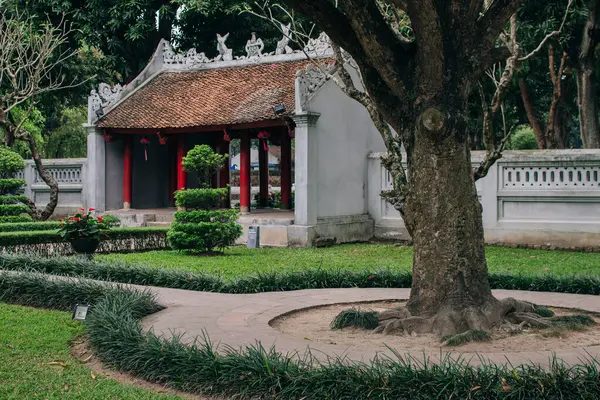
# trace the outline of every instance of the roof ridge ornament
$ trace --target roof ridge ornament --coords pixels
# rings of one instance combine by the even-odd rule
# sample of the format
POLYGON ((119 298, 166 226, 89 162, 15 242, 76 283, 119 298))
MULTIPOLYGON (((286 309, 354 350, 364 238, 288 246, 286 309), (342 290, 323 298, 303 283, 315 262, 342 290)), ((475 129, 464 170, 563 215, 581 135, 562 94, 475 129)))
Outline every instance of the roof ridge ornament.
POLYGON ((276 52, 275 53, 276 55, 289 54, 293 54, 293 49, 289 45, 289 43, 292 38, 291 23, 285 25, 281 22, 281 29, 284 36, 281 40, 277 42, 276 52))
POLYGON ((229 36, 229 32, 223 36, 217 33, 217 49, 220 55, 215 58, 215 61, 233 61, 233 56, 232 49, 228 48, 225 43, 229 36))
POLYGON ((265 46, 262 39, 256 37, 256 33, 252 31, 252 36, 250 40, 247 41, 245 48, 247 55, 247 59, 259 58, 263 56, 262 52, 265 46))
POLYGON ((310 39, 304 49, 307 54, 312 57, 322 57, 331 54, 333 50, 329 36, 323 31, 316 39, 310 39))
POLYGON ((103 110, 117 103, 121 98, 123 87, 119 84, 117 84, 113 87, 106 83, 103 82, 98 85, 98 90, 93 89, 90 93, 90 97, 89 101, 91 108, 92 112, 98 117, 104 112, 100 110, 103 110))

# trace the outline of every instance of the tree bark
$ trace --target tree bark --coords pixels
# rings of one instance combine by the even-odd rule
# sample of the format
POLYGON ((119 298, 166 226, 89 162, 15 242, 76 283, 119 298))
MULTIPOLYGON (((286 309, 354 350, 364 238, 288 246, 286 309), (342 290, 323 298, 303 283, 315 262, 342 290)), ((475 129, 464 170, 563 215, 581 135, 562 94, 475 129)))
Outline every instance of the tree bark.
POLYGON ((598 117, 600 111, 598 107, 596 94, 597 88, 597 80, 595 66, 595 51, 600 35, 599 28, 600 1, 596 0, 588 1, 589 18, 584 28, 580 49, 579 60, 576 64, 576 74, 578 93, 578 102, 580 125, 580 133, 584 148, 600 148, 600 129, 598 117))
POLYGON ((496 322, 484 311, 494 307, 498 302, 492 295, 488 280, 488 271, 485 257, 482 209, 473 180, 469 145, 465 137, 466 124, 449 121, 466 121, 466 110, 452 110, 447 119, 438 107, 425 110, 417 119, 414 146, 409 157, 409 194, 406 205, 408 223, 412 226, 414 246, 413 281, 408 308, 411 314, 423 317, 436 316, 431 329, 443 336, 469 329, 487 329, 496 322))
POLYGON ((27 133, 25 141, 26 140, 32 153, 32 157, 34 161, 37 171, 43 181, 49 186, 50 190, 49 202, 46 205, 43 210, 38 210, 34 202, 30 199, 28 204, 31 210, 32 217, 37 220, 44 221, 51 217, 55 210, 58 203, 59 187, 56 181, 49 172, 45 169, 34 138, 31 134, 27 133))
POLYGON ((546 142, 545 127, 542 126, 542 122, 537 118, 533 105, 530 98, 528 86, 526 82, 522 79, 519 79, 518 83, 522 100, 523 102, 527 117, 532 128, 534 132, 538 145, 538 149, 546 149, 546 142))

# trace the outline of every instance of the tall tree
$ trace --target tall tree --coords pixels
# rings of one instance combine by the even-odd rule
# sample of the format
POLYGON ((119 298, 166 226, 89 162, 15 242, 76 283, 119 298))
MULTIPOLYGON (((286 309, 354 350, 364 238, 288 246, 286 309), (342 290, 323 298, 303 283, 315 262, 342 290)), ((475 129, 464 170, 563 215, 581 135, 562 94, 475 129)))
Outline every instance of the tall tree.
POLYGON ((495 136, 486 138, 487 156, 475 176, 471 166, 469 136, 467 130, 468 101, 472 90, 492 64, 506 58, 506 52, 496 48, 497 39, 524 0, 283 0, 286 4, 309 19, 326 32, 335 44, 337 63, 348 53, 360 70, 365 91, 355 87, 343 68, 338 70, 342 85, 352 97, 366 106, 383 137, 388 149, 384 164, 393 177, 394 190, 386 196, 403 215, 406 226, 414 241, 413 283, 408 306, 409 317, 392 321, 381 328, 387 332, 399 329, 421 332, 434 332, 443 336, 473 330, 488 330, 503 323, 508 313, 514 321, 534 317, 520 312, 529 306, 511 299, 499 301, 491 293, 485 256, 481 206, 473 181, 487 172, 502 145, 495 136), (405 15, 410 19, 411 36, 407 37, 398 31, 396 22, 405 15), (405 147, 408 167, 405 175, 401 147, 405 147), (383 12, 392 9, 391 15, 383 12))
POLYGON ((600 0, 584 0, 587 11, 587 20, 581 29, 580 42, 576 53, 573 57, 575 66, 578 91, 577 97, 579 112, 581 138, 585 148, 600 148, 600 130, 598 100, 597 94, 599 89, 598 84, 596 59, 595 55, 597 47, 600 42, 600 0))

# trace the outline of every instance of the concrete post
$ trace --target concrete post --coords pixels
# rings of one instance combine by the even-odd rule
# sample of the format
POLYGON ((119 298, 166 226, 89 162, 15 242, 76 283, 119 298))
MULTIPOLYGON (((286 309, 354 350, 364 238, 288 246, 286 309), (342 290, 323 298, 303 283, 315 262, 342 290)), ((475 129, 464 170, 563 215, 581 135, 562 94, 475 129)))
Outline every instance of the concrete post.
POLYGON ((317 186, 318 176, 317 139, 314 135, 314 128, 320 116, 320 113, 306 112, 295 113, 293 117, 296 124, 295 135, 295 225, 309 226, 316 225, 317 221, 317 186))
POLYGON ((103 131, 95 126, 86 124, 84 126, 88 133, 87 140, 87 165, 85 179, 85 183, 87 187, 85 193, 86 197, 84 201, 87 207, 93 207, 99 212, 105 212, 106 197, 105 174, 105 161, 106 151, 103 131))

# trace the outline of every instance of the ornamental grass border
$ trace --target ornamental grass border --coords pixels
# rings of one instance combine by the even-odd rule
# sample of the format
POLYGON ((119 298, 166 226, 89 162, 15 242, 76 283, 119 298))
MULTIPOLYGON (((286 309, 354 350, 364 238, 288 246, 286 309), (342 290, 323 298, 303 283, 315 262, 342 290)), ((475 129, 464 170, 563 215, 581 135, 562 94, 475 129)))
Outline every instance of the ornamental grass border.
POLYGON ((73 303, 92 302, 93 306, 86 321, 88 338, 95 353, 105 364, 143 379, 191 393, 243 399, 253 398, 287 400, 314 399, 346 400, 363 399, 478 399, 497 400, 520 399, 536 400, 540 399, 590 400, 600 398, 600 363, 590 358, 579 365, 569 366, 556 359, 550 360, 549 366, 526 365, 515 368, 508 365, 485 364, 477 367, 470 366, 466 360, 446 357, 438 364, 412 358, 406 358, 397 353, 392 357, 377 357, 369 363, 361 363, 334 356, 325 362, 319 362, 309 352, 285 354, 277 352, 275 348, 266 349, 259 343, 238 349, 222 345, 218 347, 205 335, 190 345, 183 344, 180 336, 165 339, 143 330, 140 321, 144 317, 162 308, 150 293, 108 284, 69 279, 49 279, 40 274, 0 272, 0 301, 67 311, 73 303))

